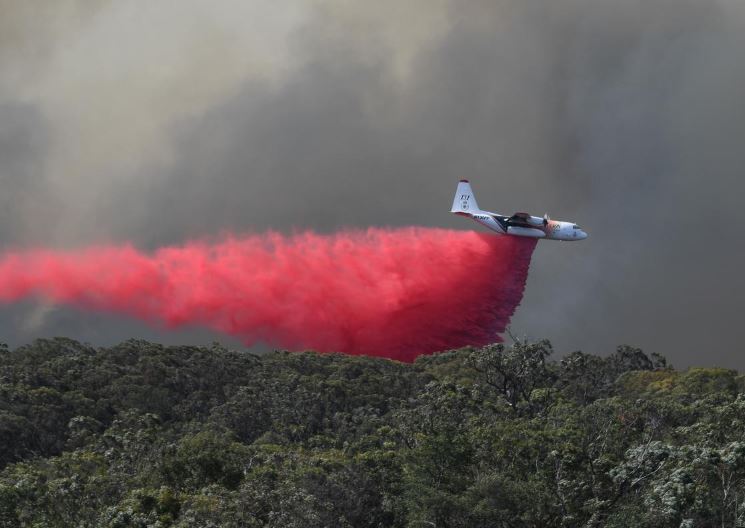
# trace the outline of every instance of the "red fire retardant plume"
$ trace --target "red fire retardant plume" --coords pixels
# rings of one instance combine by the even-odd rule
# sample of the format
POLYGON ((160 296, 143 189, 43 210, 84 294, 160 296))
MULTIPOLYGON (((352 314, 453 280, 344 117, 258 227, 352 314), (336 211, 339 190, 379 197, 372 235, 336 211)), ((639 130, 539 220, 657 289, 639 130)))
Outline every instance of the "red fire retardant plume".
POLYGON ((290 236, 270 234, 231 238, 218 243, 191 243, 177 247, 166 247, 147 255, 129 246, 96 247, 78 251, 31 250, 8 253, 0 258, 0 301, 11 302, 32 296, 87 309, 124 313, 162 327, 201 325, 241 338, 246 344, 261 342, 284 348, 363 354, 412 361, 417 355, 469 345, 482 345, 499 340, 522 296, 535 240, 440 229, 409 228, 390 230, 349 231, 331 235, 307 233, 290 236))

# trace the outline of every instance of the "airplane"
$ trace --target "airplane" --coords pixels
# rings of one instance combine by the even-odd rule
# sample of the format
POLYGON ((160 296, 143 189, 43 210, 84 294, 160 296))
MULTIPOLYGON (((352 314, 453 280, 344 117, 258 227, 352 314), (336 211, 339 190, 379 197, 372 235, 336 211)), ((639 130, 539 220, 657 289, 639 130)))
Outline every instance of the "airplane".
POLYGON ((516 213, 511 216, 506 216, 479 209, 475 197, 468 180, 460 180, 457 187, 451 212, 457 215, 469 217, 488 228, 501 234, 533 238, 564 241, 577 241, 586 239, 589 235, 575 223, 551 220, 547 214, 542 217, 531 216, 530 214, 521 212, 516 213))

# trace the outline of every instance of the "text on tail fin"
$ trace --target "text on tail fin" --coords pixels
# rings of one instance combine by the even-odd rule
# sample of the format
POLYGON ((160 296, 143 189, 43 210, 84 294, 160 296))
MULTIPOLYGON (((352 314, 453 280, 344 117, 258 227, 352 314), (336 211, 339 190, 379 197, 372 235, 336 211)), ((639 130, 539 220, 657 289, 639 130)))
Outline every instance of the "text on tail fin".
POLYGON ((460 180, 456 190, 452 207, 451 212, 456 213, 472 213, 480 211, 468 180, 460 180))

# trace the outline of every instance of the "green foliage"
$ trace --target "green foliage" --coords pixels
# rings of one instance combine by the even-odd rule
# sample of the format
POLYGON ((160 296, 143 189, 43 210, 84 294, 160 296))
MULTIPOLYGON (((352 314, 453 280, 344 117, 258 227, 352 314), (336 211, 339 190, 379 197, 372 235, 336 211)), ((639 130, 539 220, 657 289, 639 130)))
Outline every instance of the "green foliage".
POLYGON ((464 349, 420 358, 411 365, 375 358, 278 352, 259 357, 219 347, 169 347, 133 340, 104 350, 61 338, 39 341, 12 351, 0 345, 0 527, 420 527, 617 527, 744 526, 745 518, 745 384, 735 371, 709 368, 674 371, 663 358, 624 345, 608 358, 575 352, 553 362, 549 341, 464 349))
POLYGON ((192 435, 187 435, 181 438, 175 446, 169 446, 166 450, 165 455, 159 464, 159 469, 163 481, 176 488, 191 489, 197 489, 206 485, 219 484, 227 489, 234 489, 239 485, 243 475, 243 462, 247 457, 249 451, 246 445, 234 441, 229 434, 219 434, 207 429, 192 435))

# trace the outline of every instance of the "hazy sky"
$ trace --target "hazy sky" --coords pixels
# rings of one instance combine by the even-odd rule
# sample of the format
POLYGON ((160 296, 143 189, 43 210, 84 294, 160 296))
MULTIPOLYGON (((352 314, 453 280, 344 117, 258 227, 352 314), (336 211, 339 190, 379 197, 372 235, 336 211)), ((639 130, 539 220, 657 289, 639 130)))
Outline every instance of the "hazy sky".
MULTIPOLYGON (((699 364, 744 367, 745 226, 745 3, 740 0, 426 0, 359 2, 336 0, 273 1, 219 0, 122 1, 66 0, 42 3, 0 0, 0 242, 7 247, 47 244, 68 248, 99 242, 131 241, 145 249, 227 231, 308 228, 330 231, 345 227, 416 225, 481 229, 448 213, 457 179, 469 177, 482 207, 504 213, 522 210, 578 222, 591 236, 579 244, 539 243, 524 300, 513 322, 515 333, 551 339, 560 353, 577 349, 606 355, 623 342, 667 355, 676 366, 699 364)), ((16 345, 38 336, 62 334, 105 345, 132 336, 176 342, 232 341, 200 330, 167 334, 122 318, 30 303, 0 309, 0 338, 16 345)))

